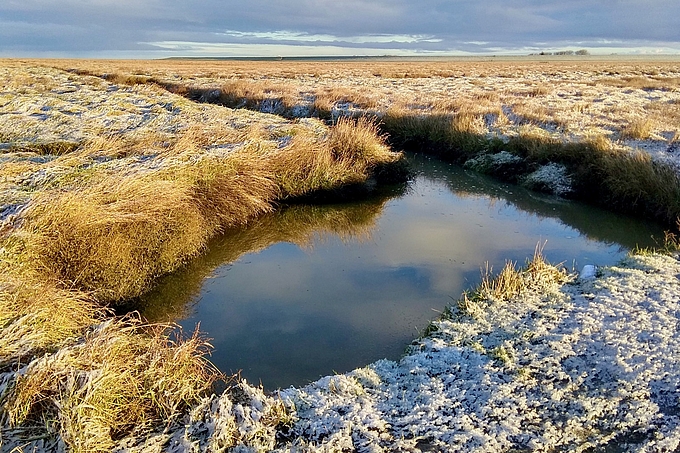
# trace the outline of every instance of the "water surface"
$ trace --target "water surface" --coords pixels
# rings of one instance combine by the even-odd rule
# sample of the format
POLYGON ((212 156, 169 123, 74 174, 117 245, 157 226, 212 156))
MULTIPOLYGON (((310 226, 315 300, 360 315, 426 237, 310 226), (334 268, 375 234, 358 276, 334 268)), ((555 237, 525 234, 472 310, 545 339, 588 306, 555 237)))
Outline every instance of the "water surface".
POLYGON ((662 237, 662 230, 657 225, 576 203, 534 193, 425 157, 411 156, 415 179, 406 187, 395 187, 367 199, 348 204, 292 205, 253 223, 249 228, 231 231, 212 243, 207 254, 166 279, 140 302, 143 314, 153 320, 175 320, 187 330, 193 330, 198 323, 214 345, 212 360, 225 374, 241 371, 241 376, 268 389, 304 384, 329 374, 345 372, 383 358, 398 359, 408 345, 444 307, 480 281, 480 269, 487 262, 500 271, 506 259, 523 263, 532 256, 537 244, 545 244, 544 253, 551 262, 564 262, 568 268, 580 269, 584 264, 611 265, 633 247, 654 245, 651 236, 662 237))

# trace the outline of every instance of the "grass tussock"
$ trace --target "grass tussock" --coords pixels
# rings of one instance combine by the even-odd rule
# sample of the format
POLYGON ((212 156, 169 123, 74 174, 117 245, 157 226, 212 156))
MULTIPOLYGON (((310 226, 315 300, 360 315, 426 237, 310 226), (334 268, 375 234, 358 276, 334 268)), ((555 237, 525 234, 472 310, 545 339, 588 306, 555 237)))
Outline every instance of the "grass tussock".
POLYGON ((666 77, 654 75, 631 75, 612 78, 604 78, 597 81, 597 83, 622 88, 632 88, 646 90, 678 90, 680 87, 680 78, 676 77, 666 77))
POLYGON ((434 154, 449 160, 461 161, 485 149, 487 141, 474 130, 475 117, 467 113, 455 114, 420 114, 404 109, 389 109, 381 121, 381 128, 389 137, 390 143, 397 147, 434 154))
POLYGON ((298 93, 290 86, 282 84, 269 84, 246 80, 239 79, 228 81, 217 90, 208 90, 203 92, 199 100, 216 103, 233 108, 243 108, 285 115, 294 107, 297 101, 298 93))
POLYGON ((4 270, 0 287, 0 328, 2 332, 0 339, 0 370, 7 369, 14 364, 25 363, 32 358, 41 354, 55 351, 71 342, 81 334, 82 330, 102 320, 107 313, 85 293, 60 289, 45 283, 29 283, 24 279, 13 278, 10 270, 4 270))
POLYGON ((650 138, 654 129, 654 125, 650 118, 642 118, 631 121, 622 129, 620 134, 622 139, 643 140, 650 138))
POLYGON ((341 117, 322 142, 309 133, 299 133, 293 136, 289 145, 272 156, 272 170, 285 198, 301 196, 314 190, 332 190, 342 186, 364 183, 371 176, 380 172, 380 167, 399 166, 401 156, 392 152, 378 133, 377 124, 366 118, 353 119, 341 117))
POLYGON ((13 425, 44 420, 58 426, 59 433, 73 451, 80 452, 110 451, 118 439, 131 432, 155 425, 171 423, 173 418, 200 400, 218 374, 203 358, 207 344, 196 335, 181 341, 171 338, 165 328, 145 326, 133 318, 119 320, 112 320, 98 326, 87 333, 79 344, 67 347, 32 362, 18 379, 8 396, 5 408, 13 425))
POLYGON ((331 87, 321 90, 319 90, 315 93, 311 111, 312 115, 324 120, 332 120, 332 112, 335 106, 340 103, 349 103, 358 108, 365 109, 377 108, 377 103, 376 99, 366 94, 359 93, 344 87, 331 87))
POLYGON ((515 262, 507 262, 500 273, 494 277, 492 269, 487 265, 482 272, 482 280, 476 289, 470 292, 465 292, 457 304, 460 311, 467 315, 477 317, 483 315, 486 306, 490 303, 501 303, 510 301, 522 296, 527 291, 539 291, 552 285, 566 283, 570 278, 562 266, 549 264, 542 253, 542 247, 537 247, 533 258, 529 260, 524 268, 518 268, 515 262))
POLYGON ((583 142, 564 143, 548 137, 527 133, 511 139, 504 147, 513 153, 535 163, 542 164, 553 162, 565 165, 572 176, 574 183, 574 197, 613 208, 619 211, 640 214, 672 225, 680 215, 680 176, 673 167, 665 163, 653 160, 650 155, 641 151, 620 150, 606 136, 597 136, 583 142))
POLYGON ((92 186, 66 192, 48 191, 35 198, 32 206, 26 216, 26 259, 34 262, 40 273, 55 278, 67 287, 77 288, 93 293, 99 301, 114 301, 136 296, 147 288, 152 279, 177 267, 178 262, 196 255, 202 248, 210 232, 209 228, 195 203, 191 187, 180 181, 157 180, 153 178, 125 179, 110 177, 92 186))
POLYGON ((81 145, 75 142, 61 141, 54 141, 56 142, 36 143, 25 143, 12 146, 6 152, 28 152, 43 156, 48 155, 59 156, 71 153, 81 145))
POLYGON ((611 202, 623 209, 627 207, 634 212, 646 213, 652 217, 671 223, 680 217, 680 176, 675 168, 652 159, 649 154, 639 151, 631 153, 621 154, 605 154, 601 160, 602 166, 600 171, 603 185, 611 202))

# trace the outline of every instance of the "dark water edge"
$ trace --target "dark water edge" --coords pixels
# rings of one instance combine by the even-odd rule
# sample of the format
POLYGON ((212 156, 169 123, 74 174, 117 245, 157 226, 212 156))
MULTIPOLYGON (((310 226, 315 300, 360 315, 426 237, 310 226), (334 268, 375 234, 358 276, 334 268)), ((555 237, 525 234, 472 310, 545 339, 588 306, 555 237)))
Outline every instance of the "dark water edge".
POLYGON ((190 332, 199 324, 215 348, 211 359, 225 374, 239 372, 252 383, 262 383, 267 390, 303 384, 329 374, 345 372, 383 358, 398 359, 408 345, 438 312, 480 281, 480 268, 487 263, 499 270, 507 259, 522 263, 532 256, 538 243, 544 245, 544 253, 551 262, 564 262, 566 267, 577 269, 586 264, 608 265, 616 262, 635 246, 651 246, 664 235, 660 225, 598 209, 591 206, 534 193, 424 156, 409 156, 415 176, 410 185, 385 188, 370 197, 350 203, 285 206, 244 228, 229 231, 211 243, 208 252, 177 272, 163 279, 154 290, 136 302, 135 308, 151 321, 174 321, 190 332))

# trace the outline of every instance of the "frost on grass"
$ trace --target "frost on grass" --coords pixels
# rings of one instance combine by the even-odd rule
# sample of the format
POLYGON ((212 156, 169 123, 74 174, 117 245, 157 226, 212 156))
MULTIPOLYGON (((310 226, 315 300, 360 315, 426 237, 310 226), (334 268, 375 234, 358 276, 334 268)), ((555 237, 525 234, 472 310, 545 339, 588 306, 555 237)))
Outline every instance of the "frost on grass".
POLYGON ((572 192, 572 182, 567 172, 567 168, 563 165, 554 163, 550 163, 542 166, 537 170, 527 175, 522 182, 523 185, 533 190, 537 190, 561 196, 565 196, 572 192))
POLYGON ((520 169, 525 165, 522 158, 507 151, 503 151, 493 154, 482 154, 466 161, 464 167, 481 173, 504 177, 506 179, 511 178, 515 175, 522 172, 520 169))
MULTIPOLYGON (((220 424, 237 423, 239 435, 237 451, 354 451, 365 452, 398 451, 496 452, 501 451, 630 451, 656 452, 675 451, 680 441, 680 336, 678 332, 680 289, 680 261, 674 257, 653 255, 630 257, 617 266, 600 269, 596 278, 584 278, 527 291, 507 302, 482 301, 474 318, 456 310, 450 318, 437 321, 430 335, 413 343, 409 353, 398 362, 383 360, 345 374, 326 377, 303 388, 288 388, 271 397, 251 389, 247 405, 227 403, 222 397, 209 400, 180 431, 166 435, 174 441, 164 446, 172 451, 212 451, 207 447, 220 432, 220 424), (263 416, 280 399, 287 409, 288 424, 272 428, 272 418, 263 416), (247 437, 257 431, 260 437, 247 437)), ((143 444, 122 451, 152 451, 150 443, 143 444)))

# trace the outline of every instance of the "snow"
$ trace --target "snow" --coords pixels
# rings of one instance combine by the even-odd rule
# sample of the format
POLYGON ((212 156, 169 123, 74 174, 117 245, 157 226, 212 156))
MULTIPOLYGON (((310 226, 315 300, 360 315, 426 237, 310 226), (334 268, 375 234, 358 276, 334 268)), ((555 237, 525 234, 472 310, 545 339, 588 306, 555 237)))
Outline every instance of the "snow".
POLYGON ((525 177, 524 184, 530 187, 542 187, 548 189, 555 195, 564 196, 573 191, 571 178, 569 176, 567 168, 563 165, 555 163, 550 163, 541 167, 525 177))

